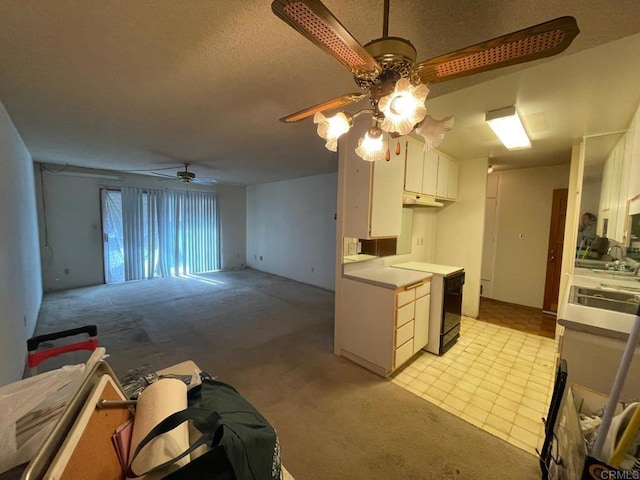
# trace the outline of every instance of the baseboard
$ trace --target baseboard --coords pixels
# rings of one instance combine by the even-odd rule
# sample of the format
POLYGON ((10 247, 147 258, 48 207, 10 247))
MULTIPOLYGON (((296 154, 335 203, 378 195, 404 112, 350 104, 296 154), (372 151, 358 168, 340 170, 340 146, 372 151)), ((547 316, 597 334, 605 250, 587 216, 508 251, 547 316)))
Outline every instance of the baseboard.
POLYGON ((357 355, 343 349, 340 350, 340 355, 357 364, 384 378, 388 377, 389 373, 384 368, 377 365, 357 355))

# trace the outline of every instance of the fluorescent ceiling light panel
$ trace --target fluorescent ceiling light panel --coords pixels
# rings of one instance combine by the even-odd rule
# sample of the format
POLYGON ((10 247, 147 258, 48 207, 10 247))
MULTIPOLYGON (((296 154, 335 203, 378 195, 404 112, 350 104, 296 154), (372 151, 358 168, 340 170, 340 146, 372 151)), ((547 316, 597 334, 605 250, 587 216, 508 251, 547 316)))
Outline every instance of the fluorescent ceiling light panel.
POLYGON ((488 112, 486 114, 485 120, 508 150, 522 149, 531 147, 531 143, 516 111, 516 106, 505 108, 488 112))

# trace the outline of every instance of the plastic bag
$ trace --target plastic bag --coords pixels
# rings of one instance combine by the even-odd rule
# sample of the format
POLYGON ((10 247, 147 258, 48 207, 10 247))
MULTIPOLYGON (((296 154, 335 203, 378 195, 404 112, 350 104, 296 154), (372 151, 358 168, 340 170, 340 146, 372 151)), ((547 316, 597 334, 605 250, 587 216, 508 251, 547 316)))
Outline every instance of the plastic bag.
POLYGON ((84 364, 68 366, 18 381, 0 388, 0 474, 32 459, 56 423, 69 401, 76 392, 83 377, 84 364))

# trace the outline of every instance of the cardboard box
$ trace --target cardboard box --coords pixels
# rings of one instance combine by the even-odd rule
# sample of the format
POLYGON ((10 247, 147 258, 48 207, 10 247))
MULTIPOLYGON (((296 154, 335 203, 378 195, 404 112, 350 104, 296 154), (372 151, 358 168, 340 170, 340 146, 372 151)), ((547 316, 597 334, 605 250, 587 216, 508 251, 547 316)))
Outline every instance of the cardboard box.
MULTIPOLYGON (((549 470, 549 479, 577 480, 640 479, 640 473, 619 470, 589 455, 587 450, 587 446, 580 427, 579 414, 593 415, 597 412, 603 410, 608 400, 608 396, 575 384, 570 386, 567 390, 561 405, 557 420, 553 430, 555 436, 551 452, 551 458, 549 470)), ((623 406, 620 402, 615 411, 616 415, 623 411, 623 406)))

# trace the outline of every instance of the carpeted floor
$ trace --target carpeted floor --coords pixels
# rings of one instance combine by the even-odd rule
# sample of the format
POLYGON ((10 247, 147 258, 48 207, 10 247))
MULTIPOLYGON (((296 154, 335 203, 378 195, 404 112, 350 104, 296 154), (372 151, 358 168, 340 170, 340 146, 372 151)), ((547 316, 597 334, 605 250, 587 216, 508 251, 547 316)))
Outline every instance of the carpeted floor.
POLYGON ((91 323, 98 324, 100 342, 111 356, 108 360, 119 376, 134 367, 145 365, 158 369, 191 358, 203 369, 232 384, 270 420, 279 432, 284 464, 297 480, 363 479, 372 480, 540 479, 536 458, 439 408, 392 383, 332 353, 334 293, 249 269, 184 277, 92 287, 46 294, 36 333, 44 333, 91 323))

